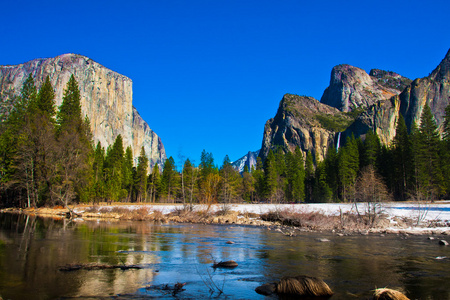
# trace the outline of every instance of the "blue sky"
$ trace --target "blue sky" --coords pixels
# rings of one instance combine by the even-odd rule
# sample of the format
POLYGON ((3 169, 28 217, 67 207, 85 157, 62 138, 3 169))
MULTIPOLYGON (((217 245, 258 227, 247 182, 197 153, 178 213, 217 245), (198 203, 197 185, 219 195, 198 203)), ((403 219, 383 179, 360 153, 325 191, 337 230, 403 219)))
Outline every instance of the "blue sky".
POLYGON ((270 1, 201 0, 179 1, 172 0, 146 1, 9 1, 1 0, 2 15, 0 19, 0 65, 22 63, 35 58, 56 56, 65 53, 82 54, 111 69, 133 79, 134 105, 149 125, 161 138, 168 154, 178 161, 180 155, 191 158, 198 165, 203 148, 213 154, 216 164, 220 165, 227 153, 232 161, 261 147, 265 121, 275 115, 279 102, 285 93, 312 96, 319 100, 329 82, 332 66, 345 63, 368 70, 375 68, 390 70, 412 79, 427 76, 439 63, 450 47, 450 1, 292 1, 288 0, 270 1))

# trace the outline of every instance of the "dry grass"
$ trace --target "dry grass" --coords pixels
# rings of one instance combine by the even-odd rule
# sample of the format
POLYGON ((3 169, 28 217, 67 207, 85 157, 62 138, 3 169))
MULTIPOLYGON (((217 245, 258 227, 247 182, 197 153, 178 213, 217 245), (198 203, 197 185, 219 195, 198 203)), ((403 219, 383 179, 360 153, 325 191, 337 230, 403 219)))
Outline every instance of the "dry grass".
MULTIPOLYGON (((272 222, 277 222, 283 225, 309 229, 310 230, 349 230, 353 231, 358 230, 366 230, 370 228, 374 225, 363 217, 353 213, 342 213, 338 216, 325 215, 322 211, 310 211, 303 209, 292 210, 294 209, 284 208, 286 209, 276 209, 260 216, 262 220, 272 222)), ((379 224, 381 225, 384 219, 380 217, 375 225, 379 224)))

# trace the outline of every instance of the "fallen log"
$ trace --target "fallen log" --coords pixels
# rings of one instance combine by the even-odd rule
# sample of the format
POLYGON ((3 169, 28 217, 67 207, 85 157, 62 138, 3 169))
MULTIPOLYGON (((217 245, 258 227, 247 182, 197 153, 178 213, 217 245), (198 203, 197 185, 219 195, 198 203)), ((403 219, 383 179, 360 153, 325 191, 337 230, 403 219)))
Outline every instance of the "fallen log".
POLYGON ((59 268, 59 271, 67 272, 81 270, 95 270, 114 269, 119 269, 123 270, 134 269, 142 269, 142 267, 137 265, 116 265, 96 264, 68 264, 59 268))

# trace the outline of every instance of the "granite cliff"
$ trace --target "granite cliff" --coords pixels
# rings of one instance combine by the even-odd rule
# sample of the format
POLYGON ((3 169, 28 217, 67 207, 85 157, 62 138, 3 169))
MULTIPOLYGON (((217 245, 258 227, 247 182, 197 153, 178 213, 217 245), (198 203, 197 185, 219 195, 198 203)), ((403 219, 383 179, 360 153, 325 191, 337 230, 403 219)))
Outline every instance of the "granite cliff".
POLYGON ((381 100, 386 100, 401 93, 406 86, 412 81, 395 73, 376 69, 371 70, 370 74, 359 68, 348 65, 338 65, 333 68, 331 74, 330 84, 324 92, 320 102, 331 106, 345 112, 351 111, 360 108, 366 108, 381 100))
POLYGON ((450 49, 445 57, 429 76, 416 79, 408 84, 400 94, 394 96, 387 100, 381 99, 366 109, 344 133, 344 137, 354 134, 356 136, 363 136, 368 129, 376 131, 379 136, 382 143, 389 144, 395 136, 396 124, 400 114, 403 115, 409 130, 414 122, 419 125, 423 108, 427 103, 430 107, 440 131, 442 132, 445 113, 445 109, 450 103, 450 86, 449 82, 450 74, 450 49))
POLYGON ((325 90, 320 102, 313 98, 290 95, 283 97, 276 116, 266 122, 260 156, 264 159, 269 150, 280 146, 286 150, 292 151, 296 146, 300 146, 303 152, 311 151, 316 159, 322 160, 326 153, 328 147, 335 146, 338 140, 343 143, 347 136, 353 135, 363 138, 368 130, 373 130, 378 134, 382 143, 389 144, 395 135, 396 124, 401 113, 404 117, 409 129, 414 122, 419 123, 423 107, 428 104, 441 131, 446 108, 450 101, 450 49, 444 59, 430 75, 413 81, 394 72, 372 69, 368 75, 364 70, 348 65, 339 65, 333 68, 329 87, 325 90))
POLYGON ((62 103, 63 92, 72 73, 78 82, 81 95, 81 101, 82 113, 89 118, 94 139, 97 144, 99 140, 104 147, 113 144, 116 137, 121 133, 125 146, 132 145, 133 156, 137 158, 143 145, 152 166, 156 163, 161 164, 166 158, 165 150, 160 138, 153 132, 134 107, 132 103, 132 80, 105 67, 84 56, 73 54, 65 54, 53 58, 37 59, 22 64, 11 66, 0 66, 0 102, 4 102, 8 94, 14 94, 19 95, 24 81, 31 72, 38 89, 48 75, 56 94, 55 102, 58 107, 62 103))
POLYGON ((351 114, 342 112, 335 108, 321 103, 312 97, 301 96, 286 94, 281 101, 277 113, 274 118, 268 120, 265 125, 264 134, 260 156, 263 158, 267 157, 269 150, 279 146, 285 151, 289 151, 293 152, 298 145, 306 158, 307 151, 312 151, 313 156, 320 161, 325 157, 327 149, 335 144, 336 132, 344 130, 353 120, 351 114))

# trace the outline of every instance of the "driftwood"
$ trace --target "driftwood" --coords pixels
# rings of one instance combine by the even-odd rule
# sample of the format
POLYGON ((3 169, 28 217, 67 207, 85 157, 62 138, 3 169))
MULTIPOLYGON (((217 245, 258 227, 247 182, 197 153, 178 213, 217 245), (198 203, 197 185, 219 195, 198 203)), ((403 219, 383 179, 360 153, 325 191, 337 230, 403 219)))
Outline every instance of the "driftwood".
POLYGON ((62 266, 58 269, 61 271, 65 272, 81 270, 95 270, 114 269, 120 269, 124 270, 133 269, 142 269, 142 267, 135 265, 116 265, 96 264, 67 264, 69 265, 62 266))
POLYGON ((384 288, 378 288, 380 289, 376 289, 374 292, 373 300, 411 300, 408 298, 402 293, 398 291, 390 289, 384 288))
POLYGON ((228 261, 226 261, 215 263, 213 264, 213 268, 234 268, 238 266, 238 265, 239 264, 232 260, 228 261))

